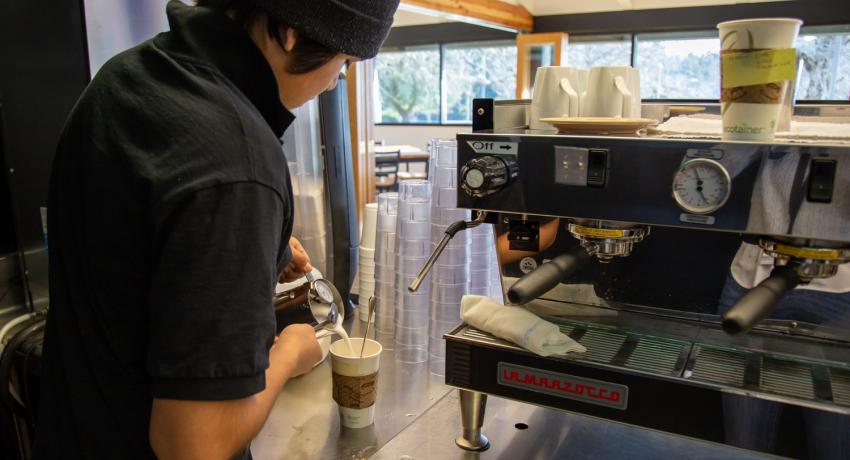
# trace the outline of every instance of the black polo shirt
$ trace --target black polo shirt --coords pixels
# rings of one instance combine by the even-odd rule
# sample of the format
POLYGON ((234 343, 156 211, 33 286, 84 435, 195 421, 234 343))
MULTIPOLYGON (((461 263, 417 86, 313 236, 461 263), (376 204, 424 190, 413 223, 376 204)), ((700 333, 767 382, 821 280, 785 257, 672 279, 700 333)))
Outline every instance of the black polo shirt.
POLYGON ((247 397, 264 389, 269 350, 274 338, 273 292, 279 271, 290 259, 288 243, 292 227, 291 184, 279 137, 295 117, 280 104, 277 84, 269 65, 244 29, 219 12, 173 1, 166 7, 171 30, 113 58, 99 71, 78 102, 66 124, 53 165, 49 201, 50 309, 47 322, 43 392, 36 437, 36 458, 152 458, 148 435, 152 399, 227 400, 247 397))

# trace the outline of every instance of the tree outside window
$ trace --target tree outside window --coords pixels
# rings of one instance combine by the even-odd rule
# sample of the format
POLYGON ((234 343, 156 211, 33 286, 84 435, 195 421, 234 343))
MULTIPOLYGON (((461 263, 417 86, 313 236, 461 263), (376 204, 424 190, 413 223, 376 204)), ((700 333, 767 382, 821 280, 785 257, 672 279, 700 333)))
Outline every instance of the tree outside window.
POLYGON ((513 41, 498 43, 478 43, 459 45, 449 45, 444 48, 444 67, 445 103, 446 111, 444 121, 451 123, 471 123, 472 99, 477 98, 510 99, 515 95, 516 79, 516 47, 513 41))
POLYGON ((698 33, 637 35, 636 66, 641 70, 641 98, 646 99, 718 99, 720 91, 720 72, 719 55, 720 43, 716 32, 698 33))
POLYGON ((440 123, 440 49, 436 46, 420 48, 410 48, 402 50, 381 52, 376 59, 376 76, 379 96, 376 102, 375 120, 379 123, 414 123, 433 124, 440 123))
POLYGON ((796 96, 798 100, 850 100, 850 26, 805 29, 797 40, 798 60, 800 65, 796 96))
POLYGON ((567 62, 569 66, 587 69, 596 66, 631 66, 631 36, 605 36, 580 37, 570 37, 567 54, 567 62))

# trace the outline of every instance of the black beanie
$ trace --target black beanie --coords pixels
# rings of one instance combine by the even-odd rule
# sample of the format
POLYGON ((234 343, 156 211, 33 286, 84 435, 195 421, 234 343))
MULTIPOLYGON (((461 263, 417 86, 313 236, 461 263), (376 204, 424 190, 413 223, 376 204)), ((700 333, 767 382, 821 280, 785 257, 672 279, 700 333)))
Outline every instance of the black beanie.
POLYGON ((254 0, 257 5, 267 10, 270 15, 297 30, 303 35, 336 51, 363 59, 371 58, 377 55, 389 32, 399 0, 254 0))

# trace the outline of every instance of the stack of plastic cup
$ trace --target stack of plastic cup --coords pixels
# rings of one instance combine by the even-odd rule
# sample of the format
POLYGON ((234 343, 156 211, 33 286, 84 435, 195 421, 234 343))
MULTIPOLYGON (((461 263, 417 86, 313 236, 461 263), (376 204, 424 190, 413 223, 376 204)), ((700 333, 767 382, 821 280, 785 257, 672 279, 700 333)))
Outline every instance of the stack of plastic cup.
POLYGON ((431 184, 424 180, 407 180, 399 183, 396 240, 396 305, 394 330, 395 352, 397 360, 407 363, 424 363, 428 357, 428 321, 430 305, 430 276, 423 281, 417 292, 411 293, 407 288, 418 274, 432 252, 431 229, 431 184))
POLYGON ((491 271, 496 264, 495 245, 495 241, 493 235, 492 225, 484 224, 471 229, 470 272, 470 289, 469 294, 473 295, 490 296, 490 287, 491 271))
POLYGON ((365 205, 364 214, 364 218, 360 241, 359 256, 359 303, 360 319, 367 322, 369 318, 369 299, 375 294, 375 250, 377 227, 377 203, 369 203, 365 205))
POLYGON ((393 349, 393 338, 395 314, 396 258, 396 234, 398 203, 398 193, 393 192, 378 194, 377 199, 377 221, 375 259, 375 294, 376 300, 374 317, 376 336, 384 348, 388 350, 393 349))
MULTIPOLYGON (((460 302, 462 297, 469 292, 471 232, 463 231, 456 234, 443 251, 432 270, 431 289, 431 306, 429 322, 429 367, 431 372, 438 375, 445 375, 445 343, 442 336, 460 323, 460 302)), ((431 216, 432 230, 432 239, 434 248, 443 237, 448 226, 458 220, 469 220, 470 210, 456 209, 457 189, 457 144, 455 140, 433 139, 429 144, 431 155, 431 168, 429 174, 433 184, 433 195, 431 216)))

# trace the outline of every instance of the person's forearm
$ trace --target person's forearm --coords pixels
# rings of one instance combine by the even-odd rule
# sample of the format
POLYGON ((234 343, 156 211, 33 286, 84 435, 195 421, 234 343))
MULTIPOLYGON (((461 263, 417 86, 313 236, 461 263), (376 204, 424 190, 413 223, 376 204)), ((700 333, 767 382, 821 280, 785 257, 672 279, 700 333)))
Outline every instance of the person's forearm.
POLYGON ((266 372, 266 388, 261 392, 244 399, 225 401, 191 401, 155 399, 153 404, 150 428, 150 441, 156 455, 161 459, 193 459, 228 458, 246 446, 262 427, 279 393, 293 372, 295 365, 291 357, 286 355, 280 347, 274 347, 270 352, 270 365, 266 372))

